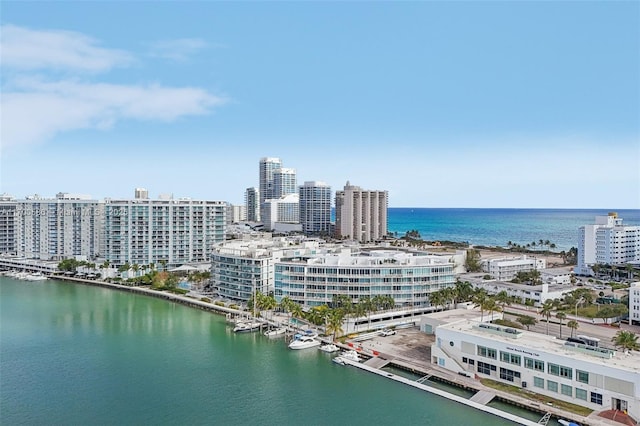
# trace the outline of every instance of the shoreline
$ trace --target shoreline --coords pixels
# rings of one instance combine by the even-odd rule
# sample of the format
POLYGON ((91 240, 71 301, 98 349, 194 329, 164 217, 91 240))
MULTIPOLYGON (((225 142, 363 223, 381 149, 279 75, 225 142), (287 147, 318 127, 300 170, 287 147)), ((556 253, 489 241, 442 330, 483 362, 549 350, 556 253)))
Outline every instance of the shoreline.
MULTIPOLYGON (((156 298, 181 304, 188 307, 222 315, 230 314, 241 315, 244 311, 229 308, 198 300, 194 298, 136 286, 127 286, 96 280, 63 276, 52 276, 48 278, 67 282, 127 292, 156 298)), ((483 405, 470 400, 442 390, 415 382, 379 369, 357 363, 356 367, 368 372, 415 387, 447 399, 519 424, 535 426, 536 422, 523 418, 511 413, 483 405)), ((521 401, 511 398, 507 395, 500 395, 500 399, 514 406, 540 412, 533 407, 529 407, 521 401)), ((428 374, 445 383, 449 383, 449 378, 439 373, 437 369, 430 369, 428 374)), ((389 363, 399 368, 407 368, 396 360, 389 363)), ((577 417, 571 413, 562 414, 563 418, 577 417)), ((421 371, 416 363, 412 368, 416 371, 421 371)), ((594 425, 583 420, 583 425, 594 425)), ((344 348, 347 346, 342 344, 338 345, 344 348)), ((555 412, 554 416, 559 417, 555 412)), ((470 388, 476 390, 474 386, 470 388)))

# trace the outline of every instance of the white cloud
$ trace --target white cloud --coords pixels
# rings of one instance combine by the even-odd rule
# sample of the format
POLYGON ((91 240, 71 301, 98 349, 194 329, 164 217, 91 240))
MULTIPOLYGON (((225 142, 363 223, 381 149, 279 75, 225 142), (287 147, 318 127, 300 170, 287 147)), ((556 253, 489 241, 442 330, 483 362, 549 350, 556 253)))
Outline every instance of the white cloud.
POLYGON ((210 108, 223 104, 226 99, 214 96, 199 88, 183 88, 163 87, 159 85, 139 86, 132 86, 98 83, 83 83, 72 81, 45 82, 23 79, 16 84, 23 90, 3 94, 1 105, 2 113, 2 138, 4 146, 19 145, 34 143, 48 139, 60 132, 76 129, 104 129, 110 127, 119 120, 128 119, 171 121, 186 115, 199 115, 208 113, 210 108))
POLYGON ((198 51, 207 47, 208 46, 206 42, 200 39, 194 38, 181 38, 183 39, 165 40, 156 42, 151 45, 151 56, 164 58, 176 61, 185 61, 190 56, 194 54, 198 51))
MULTIPOLYGON (((98 47, 96 41, 82 34, 64 31, 38 31, 5 24, 2 29, 1 59, 3 68, 20 71, 19 78, 17 73, 6 73, 2 83, 2 96, 0 102, 0 120, 2 147, 33 144, 53 139, 58 133, 79 129, 109 129, 121 120, 156 120, 168 122, 185 116, 208 114, 212 108, 225 103, 225 98, 213 95, 204 89, 195 87, 167 87, 160 84, 116 84, 87 80, 88 72, 106 71, 116 66, 127 65, 134 60, 128 52, 98 47), (82 79, 65 78, 56 80, 51 71, 65 70, 65 76, 74 72, 83 75, 82 79)), ((184 44, 194 50, 203 45, 196 40, 184 44)))
POLYGON ((10 25, 1 25, 0 30, 1 35, 0 44, 0 55, 3 67, 30 70, 44 69, 53 70, 69 70, 91 72, 105 71, 117 66, 129 65, 133 60, 132 56, 124 51, 99 47, 96 40, 76 32, 56 30, 36 30, 10 25))

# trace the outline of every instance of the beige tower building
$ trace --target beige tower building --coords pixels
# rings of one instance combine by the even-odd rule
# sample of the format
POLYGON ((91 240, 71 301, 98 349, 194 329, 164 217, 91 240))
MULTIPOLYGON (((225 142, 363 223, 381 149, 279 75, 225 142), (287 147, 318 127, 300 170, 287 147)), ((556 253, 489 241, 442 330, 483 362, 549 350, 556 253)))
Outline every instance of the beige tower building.
POLYGON ((387 219, 388 197, 387 191, 373 190, 364 190, 347 182, 343 190, 336 192, 336 236, 363 242, 369 242, 383 239, 387 234, 387 219))

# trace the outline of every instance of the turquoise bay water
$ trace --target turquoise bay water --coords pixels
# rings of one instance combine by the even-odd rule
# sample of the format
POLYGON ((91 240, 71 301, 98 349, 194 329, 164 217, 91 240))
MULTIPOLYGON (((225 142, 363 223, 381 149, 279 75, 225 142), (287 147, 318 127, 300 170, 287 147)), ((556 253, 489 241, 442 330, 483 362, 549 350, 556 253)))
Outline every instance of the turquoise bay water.
POLYGON ((7 425, 74 425, 78 424, 119 425, 125 424, 146 425, 208 424, 315 425, 353 424, 358 425, 504 425, 512 423, 362 371, 332 364, 328 355, 316 350, 291 351, 279 340, 269 340, 257 334, 233 334, 222 317, 160 300, 116 291, 56 281, 26 282, 0 276, 0 421, 7 425))
MULTIPOLYGON (((423 239, 431 241, 441 240, 463 242, 479 245, 506 246, 508 241, 523 245, 542 239, 555 243, 558 250, 567 250, 578 245, 579 226, 595 223, 595 216, 606 215, 610 210, 540 209, 475 209, 453 208, 388 208, 388 230, 402 236, 408 231, 414 229, 419 231, 423 239)), ((640 210, 614 210, 622 218, 625 225, 640 225, 640 210)))

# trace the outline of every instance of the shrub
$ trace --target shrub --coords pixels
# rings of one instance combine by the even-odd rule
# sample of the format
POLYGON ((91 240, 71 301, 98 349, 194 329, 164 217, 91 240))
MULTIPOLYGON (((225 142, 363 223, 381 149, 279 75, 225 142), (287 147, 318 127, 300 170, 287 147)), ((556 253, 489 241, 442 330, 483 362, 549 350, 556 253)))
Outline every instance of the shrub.
POLYGON ((203 302, 207 303, 211 303, 211 299, 210 299, 206 297, 202 297, 200 300, 203 302))
POLYGON ((225 306, 225 303, 220 301, 215 301, 214 304, 218 306, 225 306))
POLYGON ((230 306, 229 304, 229 308, 234 309, 238 309, 239 307, 239 306, 235 304, 231 304, 230 306))

